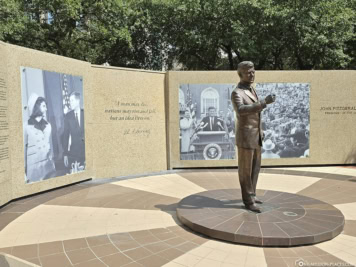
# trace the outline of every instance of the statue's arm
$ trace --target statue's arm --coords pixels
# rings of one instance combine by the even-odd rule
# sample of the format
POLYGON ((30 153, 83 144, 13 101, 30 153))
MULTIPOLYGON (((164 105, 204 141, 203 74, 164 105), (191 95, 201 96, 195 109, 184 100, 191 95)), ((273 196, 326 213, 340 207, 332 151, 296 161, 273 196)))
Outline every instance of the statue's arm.
POLYGON ((240 114, 247 114, 258 113, 262 111, 266 106, 266 104, 265 100, 261 100, 255 103, 251 104, 244 104, 243 101, 242 97, 235 91, 232 93, 231 99, 234 104, 237 108, 237 112, 240 114))

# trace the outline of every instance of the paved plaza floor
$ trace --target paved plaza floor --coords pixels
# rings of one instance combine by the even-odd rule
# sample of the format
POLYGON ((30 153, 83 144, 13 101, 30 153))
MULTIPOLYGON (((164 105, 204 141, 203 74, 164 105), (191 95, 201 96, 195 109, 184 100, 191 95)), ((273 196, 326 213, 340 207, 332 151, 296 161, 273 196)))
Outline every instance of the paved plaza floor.
MULTIPOLYGON (((343 232, 331 240, 311 245, 291 247, 265 247, 251 246, 221 241, 194 232, 181 224, 177 217, 176 210, 178 203, 185 197, 208 190, 229 189, 239 189, 237 169, 207 169, 171 171, 149 176, 119 178, 89 181, 14 201, 0 209, 0 267, 23 266, 64 267, 69 266, 84 267, 149 266, 168 266, 172 267, 193 266, 205 267, 268 266, 336 266, 349 266, 356 265, 356 167, 304 167, 302 168, 262 168, 257 188, 262 192, 267 190, 284 192, 312 198, 326 203, 341 211, 345 219, 345 224, 343 232)), ((317 222, 309 221, 310 228, 316 227, 317 222)))

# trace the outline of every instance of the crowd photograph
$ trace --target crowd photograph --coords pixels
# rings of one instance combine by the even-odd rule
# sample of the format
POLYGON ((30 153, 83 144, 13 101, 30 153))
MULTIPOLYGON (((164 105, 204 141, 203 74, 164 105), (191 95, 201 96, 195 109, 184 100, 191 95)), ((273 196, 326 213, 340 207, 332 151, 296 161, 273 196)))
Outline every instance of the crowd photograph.
POLYGON ((262 150, 262 158, 297 158, 310 156, 309 146, 310 120, 310 107, 309 103, 310 91, 310 83, 256 83, 256 90, 260 99, 264 99, 268 94, 276 94, 276 100, 274 104, 266 107, 262 112, 262 126, 264 134, 264 140, 262 150))

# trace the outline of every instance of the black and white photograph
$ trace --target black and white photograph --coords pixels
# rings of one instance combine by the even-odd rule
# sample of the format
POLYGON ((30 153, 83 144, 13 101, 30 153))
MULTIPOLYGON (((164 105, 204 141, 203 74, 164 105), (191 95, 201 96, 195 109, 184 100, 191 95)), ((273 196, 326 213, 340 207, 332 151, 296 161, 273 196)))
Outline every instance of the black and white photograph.
POLYGON ((235 118, 233 108, 231 102, 231 94, 234 84, 181 84, 179 88, 179 101, 180 157, 181 160, 214 160, 235 159, 235 118))
POLYGON ((25 183, 32 183, 60 176, 68 175, 80 172, 85 170, 85 143, 84 124, 83 79, 81 76, 76 76, 68 74, 53 72, 27 67, 21 67, 22 107, 23 131, 25 167, 25 183))
POLYGON ((262 112, 262 126, 264 134, 264 140, 262 150, 262 159, 279 158, 301 158, 310 156, 309 148, 310 120, 310 83, 256 83, 256 90, 259 98, 264 99, 268 94, 276 94, 276 102, 272 105, 268 105, 262 112))

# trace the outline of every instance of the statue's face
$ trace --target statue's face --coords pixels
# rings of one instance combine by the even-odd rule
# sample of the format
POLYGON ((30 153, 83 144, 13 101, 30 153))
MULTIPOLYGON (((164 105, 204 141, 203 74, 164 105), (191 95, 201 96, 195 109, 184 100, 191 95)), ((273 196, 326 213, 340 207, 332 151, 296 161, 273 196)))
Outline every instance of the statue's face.
POLYGON ((255 69, 253 68, 245 68, 240 71, 241 76, 240 77, 241 82, 252 84, 254 82, 255 76, 255 69))

